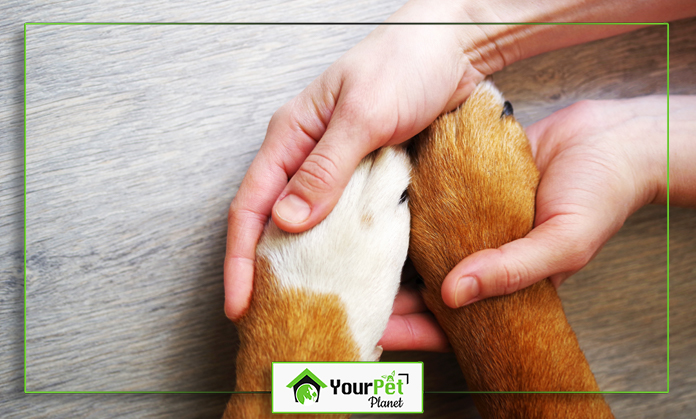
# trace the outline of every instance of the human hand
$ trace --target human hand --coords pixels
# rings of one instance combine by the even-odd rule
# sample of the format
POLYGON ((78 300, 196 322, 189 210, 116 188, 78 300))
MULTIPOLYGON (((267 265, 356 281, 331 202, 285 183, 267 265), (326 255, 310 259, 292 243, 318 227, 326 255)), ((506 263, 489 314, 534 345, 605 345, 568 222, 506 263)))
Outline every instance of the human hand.
MULTIPOLYGON (((263 144, 247 173, 230 207, 227 249, 225 264, 225 313, 232 319, 238 319, 247 308, 251 294, 256 244, 271 212, 276 225, 289 232, 305 231, 320 222, 333 208, 360 160, 378 147, 400 143, 415 135, 431 123, 437 116, 458 106, 487 74, 498 69, 471 65, 462 45, 476 27, 466 26, 418 26, 381 26, 332 65, 299 95, 283 106, 273 115, 263 144)), ((424 18, 433 21, 451 19, 455 13, 445 4, 427 4, 427 8, 409 3, 389 20, 406 21, 424 18)))
MULTIPOLYGON (((271 120, 264 143, 246 175, 230 208, 228 224, 228 243, 225 261, 225 312, 231 319, 239 318, 248 306, 252 287, 254 250, 266 221, 273 209, 273 219, 280 228, 290 232, 305 231, 321 221, 335 205, 352 172, 362 158, 376 148, 404 141, 424 128, 441 113, 452 109, 462 102, 484 77, 515 61, 554 49, 602 38, 638 28, 631 25, 500 25, 437 25, 381 26, 329 68, 299 95, 278 110, 271 120)), ((476 22, 599 21, 606 15, 623 15, 623 2, 598 2, 591 7, 578 0, 533 3, 521 9, 511 0, 487 3, 473 1, 455 2, 437 2, 429 0, 410 0, 386 22, 476 22)), ((647 3, 622 19, 639 22, 654 19, 667 22, 696 14, 696 3, 687 7, 678 2, 647 3)))
MULTIPOLYGON (((498 248, 479 251, 464 259, 447 276, 442 287, 442 297, 446 304, 454 308, 489 297, 511 293, 548 277, 557 286, 589 262, 609 238, 616 233, 630 214, 647 203, 663 201, 666 175, 666 97, 645 97, 635 99, 607 101, 583 101, 561 110, 529 127, 527 132, 541 177, 536 203, 535 227, 527 236, 498 248), (476 286, 458 288, 458 281, 465 276, 474 277, 476 286)), ((442 331, 416 295, 409 291, 399 293, 393 314, 380 344, 387 350, 447 350, 442 331)))
POLYGON ((636 99, 605 101, 583 101, 561 110, 529 127, 527 132, 541 177, 537 193, 534 229, 527 236, 496 249, 483 250, 467 257, 450 272, 443 283, 442 292, 444 302, 453 308, 488 297, 512 293, 547 277, 557 286, 588 263, 608 240, 620 229, 627 217, 642 206, 655 200, 661 184, 666 178, 666 97, 645 97, 636 99), (460 278, 471 276, 475 278, 477 287, 458 287, 460 278))

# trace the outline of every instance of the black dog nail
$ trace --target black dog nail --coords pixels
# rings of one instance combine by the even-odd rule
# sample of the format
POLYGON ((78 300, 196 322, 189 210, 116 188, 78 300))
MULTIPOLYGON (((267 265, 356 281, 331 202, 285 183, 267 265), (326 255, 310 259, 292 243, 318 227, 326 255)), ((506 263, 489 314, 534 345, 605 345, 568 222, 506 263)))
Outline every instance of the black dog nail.
POLYGON ((513 108, 510 102, 509 101, 505 101, 504 104, 503 111, 501 115, 501 119, 502 118, 506 116, 509 116, 513 115, 513 108))

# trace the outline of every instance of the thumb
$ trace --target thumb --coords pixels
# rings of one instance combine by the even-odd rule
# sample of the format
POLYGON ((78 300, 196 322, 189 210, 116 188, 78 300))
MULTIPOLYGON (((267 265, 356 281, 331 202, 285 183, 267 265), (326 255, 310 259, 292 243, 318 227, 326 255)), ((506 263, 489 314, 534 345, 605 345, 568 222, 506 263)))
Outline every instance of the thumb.
POLYGON ((334 207, 362 158, 378 147, 384 136, 380 135, 369 129, 369 119, 344 117, 346 113, 337 108, 325 133, 292 177, 274 205, 272 216, 274 221, 281 229, 293 233, 304 231, 312 227, 324 219, 334 207))
POLYGON ((486 249, 475 253, 467 257, 454 267, 444 280, 441 291, 443 300, 448 306, 455 308, 487 298, 512 293, 529 286, 540 280, 550 277, 555 286, 559 286, 565 279, 585 266, 593 257, 605 241, 591 230, 582 228, 577 215, 563 214, 551 218, 531 231, 526 237, 508 243, 497 249, 486 249))

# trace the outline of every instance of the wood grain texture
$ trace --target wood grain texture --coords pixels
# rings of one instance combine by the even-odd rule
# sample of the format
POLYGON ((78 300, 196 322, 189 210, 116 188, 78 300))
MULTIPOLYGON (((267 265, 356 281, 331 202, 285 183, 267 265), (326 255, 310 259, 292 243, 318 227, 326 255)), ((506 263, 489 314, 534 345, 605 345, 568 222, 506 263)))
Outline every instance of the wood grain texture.
MULTIPOLYGON (((270 115, 370 31, 371 27, 312 27, 157 27, 31 26, 28 35, 29 78, 28 186, 29 328, 29 389, 78 390, 218 390, 231 389, 234 382, 235 331, 222 312, 222 260, 224 253, 227 206, 262 140, 270 115)), ((161 3, 82 1, 46 5, 41 2, 3 2, 0 21, 1 50, 0 103, 3 219, 0 234, 1 294, 0 409, 1 417, 219 417, 229 396, 22 395, 22 311, 23 21, 274 21, 335 20, 382 21, 403 2, 308 2, 280 7, 278 2, 222 2, 215 0, 190 5, 161 3)))
MULTIPOLYGON (((222 315, 222 271, 227 205, 260 144, 270 115, 367 33, 371 27, 60 27, 32 26, 27 32, 27 126, 28 388, 38 390, 225 390, 234 382, 235 329, 222 315)), ((304 2, 279 6, 277 1, 240 3, 205 0, 194 5, 128 0, 113 4, 107 1, 54 3, 9 1, 0 6, 0 207, 0 413, 7 418, 144 417, 219 417, 228 395, 22 395, 22 231, 23 21, 207 21, 342 20, 381 21, 403 2, 304 2)), ((647 207, 633 216, 591 264, 561 287, 562 300, 602 388, 608 390, 662 390, 666 381, 665 360, 665 208, 647 207)), ((520 62, 495 75, 496 83, 515 107, 515 114, 525 126, 579 99, 628 97, 665 92, 665 28, 651 27, 621 36, 546 54, 520 62)), ((693 210, 671 209, 671 393, 666 395, 612 395, 607 398, 618 418, 691 418, 696 410, 694 300, 696 296, 696 218, 693 210)), ((671 25, 671 93, 696 94, 696 19, 671 25)), ((426 360, 426 390, 465 388, 452 354, 386 353, 384 360, 426 360)), ((427 395, 425 417, 477 417, 468 395, 427 395)))
POLYGON ((230 26, 30 26, 27 37, 27 387, 32 390, 126 390, 207 391, 234 389, 232 327, 222 314, 222 274, 228 205, 260 143, 273 110, 296 94, 349 46, 367 34, 372 27, 230 26), (326 47, 322 56, 316 56, 317 42, 326 47))

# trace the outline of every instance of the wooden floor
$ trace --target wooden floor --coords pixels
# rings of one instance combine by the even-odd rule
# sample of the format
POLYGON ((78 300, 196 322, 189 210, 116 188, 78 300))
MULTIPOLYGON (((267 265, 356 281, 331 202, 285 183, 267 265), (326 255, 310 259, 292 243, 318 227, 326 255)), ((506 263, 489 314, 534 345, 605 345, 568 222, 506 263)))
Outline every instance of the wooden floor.
MULTIPOLYGON (((174 9, 158 2, 143 4, 133 0, 106 7, 107 1, 46 5, 14 0, 0 7, 0 182, 0 345, 0 416, 4 418, 219 417, 228 395, 107 395, 23 394, 23 244, 26 239, 27 273, 26 304, 26 387, 33 391, 225 391, 234 388, 235 327, 222 315, 222 274, 228 205, 261 142, 271 114, 375 27, 363 26, 27 26, 26 238, 23 231, 23 21, 208 21, 341 20, 382 21, 402 2, 325 2, 310 12, 295 5, 279 11, 276 0, 243 6, 212 0, 174 9)), ((667 209, 651 205, 637 212, 594 260, 560 288, 564 306, 603 391, 662 391, 667 390, 667 209)), ((648 27, 629 34, 542 55, 514 64, 493 77, 514 108, 516 117, 526 125, 580 99, 616 98, 666 93, 666 28, 648 27)), ((617 418, 691 418, 696 416, 696 331, 693 320, 696 316, 696 210, 671 208, 669 213, 670 325, 670 393, 657 395, 624 394, 607 396, 617 418)), ((670 28, 670 94, 696 94, 696 19, 673 23, 670 28)), ((466 389, 452 354, 386 353, 383 360, 424 360, 427 392, 466 389)), ((469 395, 426 394, 424 418, 478 417, 469 395)))

